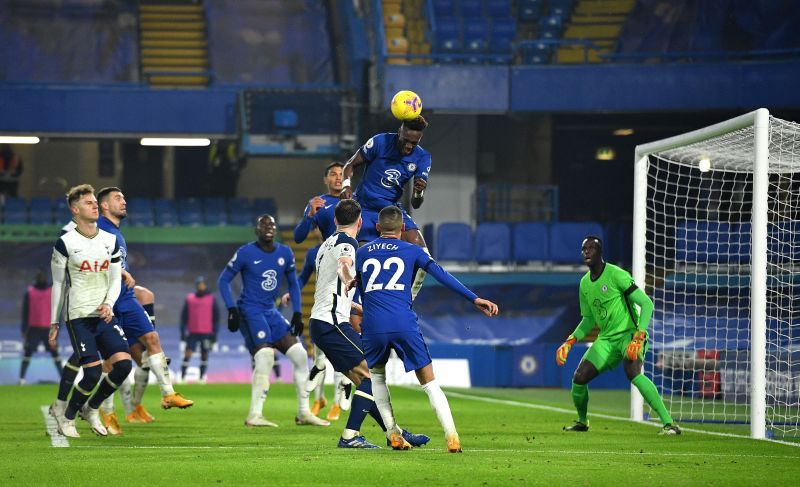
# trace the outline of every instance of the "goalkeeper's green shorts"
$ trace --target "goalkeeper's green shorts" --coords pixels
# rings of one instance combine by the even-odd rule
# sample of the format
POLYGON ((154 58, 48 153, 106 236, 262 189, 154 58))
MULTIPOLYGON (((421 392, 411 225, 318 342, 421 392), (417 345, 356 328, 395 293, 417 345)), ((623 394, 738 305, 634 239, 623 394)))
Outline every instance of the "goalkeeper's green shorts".
MULTIPOLYGON (((627 357, 626 350, 633 336, 635 330, 631 329, 630 332, 622 333, 609 337, 599 337, 585 353, 582 360, 587 360, 593 364, 599 372, 616 369, 623 359, 627 357)), ((649 335, 646 334, 646 338, 643 347, 643 356, 646 354, 649 347, 649 335)))

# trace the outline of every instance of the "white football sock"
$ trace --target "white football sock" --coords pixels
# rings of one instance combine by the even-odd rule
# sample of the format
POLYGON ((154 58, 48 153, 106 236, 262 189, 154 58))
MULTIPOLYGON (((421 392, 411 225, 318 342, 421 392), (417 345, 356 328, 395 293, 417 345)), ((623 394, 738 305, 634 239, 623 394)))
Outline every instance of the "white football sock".
POLYGON ((344 377, 344 374, 340 372, 335 372, 334 374, 333 385, 335 393, 334 394, 333 403, 337 405, 341 404, 343 390, 340 386, 341 381, 344 377))
POLYGON ((249 413, 249 417, 259 416, 263 416, 263 405, 269 391, 270 383, 270 376, 274 363, 275 357, 273 348, 260 348, 254 356, 254 367, 252 377, 251 402, 249 413))
POLYGON ((345 428, 342 434, 342 438, 346 440, 349 440, 359 435, 359 431, 349 429, 345 428))
POLYGON ((397 426, 393 413, 390 395, 386 382, 385 368, 379 369, 370 369, 370 373, 372 382, 372 388, 374 400, 380 414, 387 429, 385 433, 388 439, 392 433, 402 434, 402 430, 397 426))
POLYGON ((293 373, 296 391, 298 410, 298 416, 302 416, 307 413, 311 413, 308 401, 309 395, 305 388, 307 379, 309 374, 307 354, 301 343, 296 343, 289 348, 285 353, 286 357, 293 363, 293 373))
POLYGON ((156 377, 160 387, 162 396, 166 396, 175 393, 171 381, 170 374, 164 351, 150 355, 149 359, 150 369, 156 377))
POLYGON ((320 348, 315 346, 315 351, 314 349, 315 356, 313 366, 319 370, 323 371, 319 373, 322 374, 322 379, 319 384, 316 388, 314 397, 316 401, 320 401, 324 396, 324 384, 326 372, 326 357, 324 353, 320 348))
POLYGON ((447 398, 435 379, 422 386, 429 398, 430 403, 436 414, 438 419, 444 430, 446 439, 457 434, 454 422, 447 398))
MULTIPOLYGON (((411 288, 412 301, 414 301, 420 290, 427 274, 423 269, 417 269, 411 288)), ((428 251, 427 247, 422 247, 426 254, 430 256, 430 252, 428 251)))
POLYGON ((129 374, 119 387, 118 389, 120 397, 126 416, 130 414, 134 411, 133 398, 132 384, 133 380, 132 374, 129 374))
POLYGON ((141 367, 136 367, 134 374, 134 389, 132 401, 134 408, 141 404, 143 396, 149 380, 149 370, 145 370, 141 367))
POLYGON ((326 370, 326 357, 324 353, 320 348, 315 346, 315 350, 314 367, 322 370, 326 370))

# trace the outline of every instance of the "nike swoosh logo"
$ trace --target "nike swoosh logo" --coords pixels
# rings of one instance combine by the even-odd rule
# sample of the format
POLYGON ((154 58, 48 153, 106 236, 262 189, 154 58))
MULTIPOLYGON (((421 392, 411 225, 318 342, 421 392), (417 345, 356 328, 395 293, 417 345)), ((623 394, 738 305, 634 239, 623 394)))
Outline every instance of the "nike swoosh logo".
POLYGON ((258 260, 254 261, 254 264, 258 264, 262 262, 262 260, 258 260))
POLYGON ((332 204, 330 205, 324 206, 324 209, 327 209, 333 206, 332 204))

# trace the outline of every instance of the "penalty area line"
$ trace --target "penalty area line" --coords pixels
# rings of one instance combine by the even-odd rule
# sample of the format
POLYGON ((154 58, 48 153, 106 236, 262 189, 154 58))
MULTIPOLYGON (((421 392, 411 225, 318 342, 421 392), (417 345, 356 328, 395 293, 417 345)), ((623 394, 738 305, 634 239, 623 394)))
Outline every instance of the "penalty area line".
POLYGON ((46 428, 46 433, 51 437, 51 446, 55 448, 68 448, 70 445, 66 437, 62 435, 58 432, 58 427, 55 418, 49 414, 49 406, 44 405, 40 408, 43 415, 46 428))
MULTIPOLYGON (((575 414, 574 410, 525 402, 474 395, 451 391, 446 391, 446 394, 453 397, 477 401, 542 410, 567 414, 575 414)), ((680 426, 683 431, 701 434, 755 440, 749 436, 731 433, 710 431, 680 426)), ((642 422, 632 420, 626 417, 596 413, 592 413, 592 416, 611 420, 627 422, 652 426, 661 428, 661 424, 646 421, 642 422)), ((762 441, 795 447, 800 447, 800 443, 771 439, 758 439, 755 441, 762 441)))

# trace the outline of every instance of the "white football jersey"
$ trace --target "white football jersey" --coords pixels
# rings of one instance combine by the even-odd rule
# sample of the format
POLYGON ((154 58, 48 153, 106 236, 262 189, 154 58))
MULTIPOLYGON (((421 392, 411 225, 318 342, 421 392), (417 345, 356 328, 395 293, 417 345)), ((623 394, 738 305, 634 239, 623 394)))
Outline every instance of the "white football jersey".
POLYGON ((66 320, 99 316, 98 307, 104 303, 112 307, 120 293, 121 279, 120 250, 117 244, 116 236, 99 228, 94 236, 85 236, 75 228, 60 236, 54 247, 51 262, 51 268, 53 276, 53 287, 51 307, 51 322, 58 322, 61 315, 62 307, 66 307, 66 320))
POLYGON ((355 290, 345 291, 346 283, 342 282, 338 274, 338 262, 340 257, 348 257, 355 262, 355 252, 358 247, 356 240, 343 232, 339 232, 332 235, 321 244, 316 259, 316 271, 317 275, 314 304, 311 313, 311 318, 332 324, 344 323, 349 322, 352 299, 355 290))

